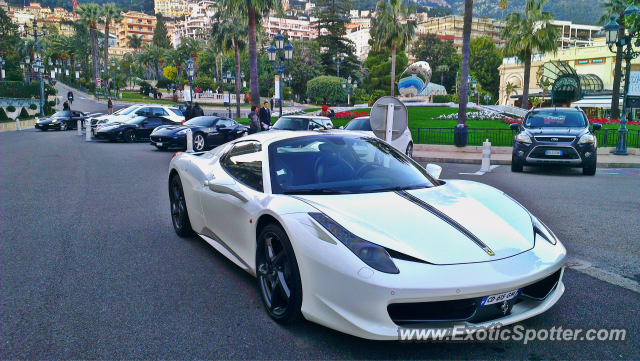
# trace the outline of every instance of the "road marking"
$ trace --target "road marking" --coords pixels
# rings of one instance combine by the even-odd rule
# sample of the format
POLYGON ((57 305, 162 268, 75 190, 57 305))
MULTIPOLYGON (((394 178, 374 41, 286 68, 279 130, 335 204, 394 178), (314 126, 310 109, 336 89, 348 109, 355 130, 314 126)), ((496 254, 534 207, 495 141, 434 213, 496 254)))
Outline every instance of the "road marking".
POLYGON ((603 174, 637 174, 636 172, 627 170, 619 169, 605 169, 600 171, 603 174))
MULTIPOLYGON (((465 175, 482 175, 486 173, 486 171, 478 171, 474 173, 460 173, 458 174, 465 175)), ((491 165, 490 168, 489 172, 494 169, 500 166, 498 165, 491 165)))
POLYGON ((565 266, 579 272, 584 273, 593 277, 611 284, 619 286, 637 293, 640 293, 640 283, 632 279, 594 266, 590 262, 574 258, 569 258, 565 266))

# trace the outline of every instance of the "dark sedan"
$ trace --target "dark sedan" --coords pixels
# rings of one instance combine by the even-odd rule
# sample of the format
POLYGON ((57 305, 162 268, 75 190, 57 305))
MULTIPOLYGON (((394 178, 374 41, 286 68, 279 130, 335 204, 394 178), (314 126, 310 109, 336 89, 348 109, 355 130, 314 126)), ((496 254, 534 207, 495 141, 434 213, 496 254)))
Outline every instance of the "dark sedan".
POLYGON ((79 121, 82 121, 88 118, 88 115, 82 112, 78 111, 59 111, 47 118, 42 118, 37 121, 34 128, 44 131, 51 129, 61 130, 63 131, 69 129, 76 129, 79 121))
POLYGON ((201 151, 208 148, 223 144, 236 138, 244 136, 248 133, 248 127, 240 124, 233 120, 214 116, 200 116, 192 119, 179 126, 164 126, 157 129, 151 134, 151 144, 155 146, 159 149, 165 149, 172 147, 186 148, 186 138, 187 130, 191 129, 193 137, 193 146, 195 151, 201 151))
MULTIPOLYGON (((510 128, 518 130, 513 143, 512 164, 511 168, 513 172, 521 172, 524 166, 545 166, 552 165, 582 168, 585 175, 592 175, 596 174, 597 152, 597 140, 589 126, 589 122, 585 114, 581 110, 569 108, 539 108, 531 111, 526 115, 521 126, 517 124, 511 124, 510 128)), ((601 128, 601 124, 594 124, 592 129, 597 130, 601 128)))
POLYGON ((121 123, 116 123, 99 128, 94 135, 98 139, 104 139, 114 142, 118 140, 122 140, 126 142, 134 142, 138 140, 148 140, 154 129, 163 125, 168 126, 177 124, 177 123, 163 117, 145 116, 139 116, 125 121, 121 123))

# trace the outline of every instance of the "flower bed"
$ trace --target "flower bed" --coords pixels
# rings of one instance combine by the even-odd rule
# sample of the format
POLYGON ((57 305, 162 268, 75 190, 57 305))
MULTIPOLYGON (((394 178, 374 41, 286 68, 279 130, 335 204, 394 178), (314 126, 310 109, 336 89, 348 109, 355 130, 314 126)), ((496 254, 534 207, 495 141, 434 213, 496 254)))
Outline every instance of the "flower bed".
MULTIPOLYGON (((620 125, 620 119, 598 118, 587 118, 591 125, 592 124, 615 125, 620 125)), ((503 123, 508 124, 516 123, 521 124, 524 118, 510 118, 506 117, 499 120, 503 123)), ((631 125, 640 125, 640 121, 630 121, 626 124, 631 125)))
POLYGON ((356 112, 346 111, 344 112, 337 112, 335 115, 335 119, 353 119, 358 117, 367 116, 370 114, 366 112, 356 112))
MULTIPOLYGON (((467 112, 467 120, 473 120, 477 121, 488 120, 500 120, 500 116, 498 113, 483 111, 476 112, 467 112)), ((444 115, 444 114, 432 119, 433 120, 458 120, 458 113, 452 113, 454 114, 444 115)))

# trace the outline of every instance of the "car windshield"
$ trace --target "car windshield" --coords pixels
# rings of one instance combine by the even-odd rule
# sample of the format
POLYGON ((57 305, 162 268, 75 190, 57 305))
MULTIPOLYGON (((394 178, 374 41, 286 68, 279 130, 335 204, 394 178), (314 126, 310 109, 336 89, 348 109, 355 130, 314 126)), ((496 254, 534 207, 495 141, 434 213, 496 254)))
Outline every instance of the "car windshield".
POLYGON ((115 115, 127 115, 129 114, 138 108, 138 106, 129 106, 129 107, 121 109, 113 113, 115 115))
POLYGON ((143 116, 138 116, 123 122, 123 123, 128 124, 140 124, 145 120, 148 118, 143 116))
POLYGON ((581 112, 569 112, 553 111, 543 111, 533 112, 528 115, 523 125, 528 128, 537 128, 560 127, 586 127, 587 125, 586 120, 581 112))
POLYGON ((331 134, 321 134, 282 140, 272 143, 269 147, 269 161, 272 192, 276 194, 330 194, 361 193, 404 190, 431 187, 438 183, 425 170, 412 160, 377 138, 362 136, 331 134))
POLYGON ((273 125, 273 129, 280 130, 308 130, 309 123, 309 119, 305 118, 282 117, 273 125))
POLYGON ((69 111, 59 111, 52 115, 52 117, 66 117, 70 115, 72 113, 69 111))
POLYGON ((359 131, 372 131, 372 130, 368 116, 367 118, 361 118, 355 119, 348 124, 345 128, 346 130, 359 131))
POLYGON ((213 126, 212 120, 213 121, 217 121, 217 118, 209 117, 196 117, 184 123, 184 125, 199 126, 213 126))

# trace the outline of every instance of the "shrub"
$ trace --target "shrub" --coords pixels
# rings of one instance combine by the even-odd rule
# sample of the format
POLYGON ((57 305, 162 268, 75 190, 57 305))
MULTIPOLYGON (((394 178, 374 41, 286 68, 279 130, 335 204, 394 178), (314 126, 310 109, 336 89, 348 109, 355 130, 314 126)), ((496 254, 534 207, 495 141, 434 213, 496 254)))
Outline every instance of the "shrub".
POLYGON ((4 121, 9 120, 9 119, 4 109, 0 107, 0 121, 4 121))
POLYGON ((29 107, 29 109, 33 110, 37 110, 38 108, 36 104, 34 103, 32 103, 29 107))
POLYGON ((56 105, 55 101, 48 101, 49 102, 45 103, 49 105, 49 107, 54 107, 56 105))
POLYGON ((21 98, 29 99, 33 96, 39 97, 40 91, 39 84, 34 82, 34 83, 26 85, 20 81, 4 81, 0 83, 0 97, 21 98))
POLYGON ((8 112, 12 112, 11 113, 16 111, 16 108, 13 106, 9 106, 6 108, 8 112))
POLYGON ((86 86, 89 91, 89 92, 94 93, 96 89, 96 84, 93 82, 88 82, 86 85, 86 86))
POLYGON ((149 83, 145 81, 141 81, 139 84, 140 88, 140 94, 145 96, 149 96, 149 92, 150 93, 152 88, 150 83, 149 83))
MULTIPOLYGON (((157 81, 156 87, 160 89, 165 89, 172 84, 172 81, 169 79, 164 78, 166 79, 161 79, 157 81)), ((165 77, 166 75, 166 70, 171 67, 165 67, 165 77)))
POLYGON ((433 99, 432 103, 447 103, 451 101, 450 98, 452 98, 448 95, 434 95, 432 99, 433 99))
POLYGON ((47 104, 46 102, 43 108, 45 116, 46 115, 50 115, 54 113, 54 110, 50 104, 53 102, 48 102, 47 104))
POLYGON ((307 96, 314 99, 322 98, 324 102, 331 101, 346 102, 347 96, 342 87, 342 83, 344 79, 332 76, 321 76, 311 79, 307 84, 307 96))
POLYGON ((26 119, 30 118, 30 114, 29 116, 27 109, 23 107, 20 113, 20 118, 22 119, 26 119))

